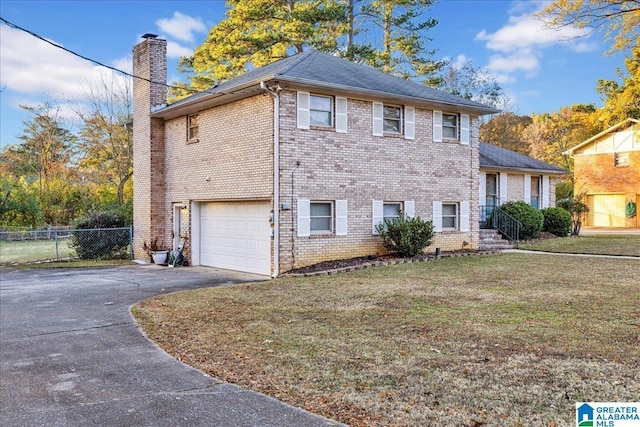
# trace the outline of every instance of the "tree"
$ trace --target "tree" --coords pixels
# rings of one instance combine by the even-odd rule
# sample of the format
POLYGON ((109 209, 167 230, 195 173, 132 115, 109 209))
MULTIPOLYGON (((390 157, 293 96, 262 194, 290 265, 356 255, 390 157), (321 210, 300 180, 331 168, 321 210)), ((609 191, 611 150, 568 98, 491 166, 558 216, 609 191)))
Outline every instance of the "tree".
POLYGON ((599 119, 605 128, 613 125, 629 117, 636 118, 640 118, 640 39, 631 50, 631 55, 625 58, 626 73, 617 68, 617 73, 621 80, 621 83, 610 80, 599 80, 597 90, 604 102, 604 106, 599 112, 599 119))
POLYGON ((565 153, 568 149, 587 139, 600 131, 599 125, 595 120, 596 108, 592 105, 577 104, 570 107, 562 107, 559 112, 532 115, 533 123, 525 129, 522 136, 524 141, 528 143, 530 155, 535 158, 573 171, 573 161, 570 156, 565 153))
POLYGON ((420 78, 425 83, 433 85, 439 83, 437 72, 443 65, 442 61, 436 61, 432 59, 435 53, 434 49, 428 49, 427 44, 433 40, 425 36, 427 31, 437 25, 437 19, 425 17, 425 13, 429 11, 435 0, 372 0, 361 3, 359 12, 356 16, 356 21, 359 16, 362 21, 358 26, 360 33, 369 37, 367 42, 355 42, 354 46, 361 51, 361 61, 386 73, 400 76, 407 79, 414 78, 420 78), (370 36, 376 32, 380 34, 380 40, 370 36))
POLYGON ((480 126, 480 140, 495 145, 529 156, 529 143, 524 139, 523 135, 526 128, 534 122, 531 116, 520 116, 510 112, 505 112, 494 116, 480 126))
POLYGON ((441 84, 439 85, 439 89, 455 95, 503 110, 508 109, 510 100, 494 76, 484 70, 478 69, 473 61, 466 61, 461 65, 448 61, 443 67, 440 73, 441 84))
POLYGON ((38 184, 38 203, 44 219, 47 223, 59 223, 64 220, 56 215, 54 207, 54 200, 60 196, 60 184, 64 186, 72 180, 73 169, 71 168, 76 150, 76 137, 69 130, 65 129, 61 116, 61 106, 52 106, 47 102, 34 107, 20 106, 25 110, 31 112, 35 117, 24 122, 25 128, 20 138, 24 143, 8 147, 8 155, 12 160, 13 164, 12 169, 27 177, 34 177, 38 184))
POLYGON ((85 97, 90 106, 88 110, 78 107, 77 112, 82 121, 79 137, 83 157, 79 163, 84 177, 87 181, 115 187, 117 204, 121 206, 131 199, 131 191, 125 196, 127 186, 131 187, 131 180, 133 169, 133 158, 132 119, 133 102, 130 81, 121 79, 109 79, 104 76, 97 80, 89 83, 85 89, 85 97))
POLYGON ((556 28, 569 26, 592 29, 590 31, 601 30, 606 31, 606 36, 614 41, 609 52, 625 49, 633 45, 640 37, 640 1, 636 0, 555 0, 543 9, 537 16, 546 21, 549 26, 556 28))
POLYGON ((340 54, 350 60, 370 65, 388 73, 408 78, 419 78, 430 84, 437 82, 436 72, 443 64, 432 59, 434 52, 426 47, 430 40, 425 33, 438 23, 435 19, 423 17, 435 0, 228 0, 226 18, 210 30, 207 40, 196 48, 192 56, 181 58, 177 69, 186 76, 186 82, 173 84, 183 89, 172 89, 170 94, 173 99, 181 98, 195 91, 202 91, 243 73, 252 68, 260 67, 310 48, 334 54, 340 54))
POLYGON ((562 199, 557 202, 557 206, 566 210, 571 214, 572 220, 572 225, 571 236, 578 236, 580 232, 581 226, 585 216, 590 210, 588 206, 583 201, 586 193, 582 193, 572 198, 562 199))
POLYGON ((172 90, 172 96, 181 97, 189 93, 187 89, 201 91, 212 87, 216 84, 241 74, 253 67, 260 67, 293 54, 302 52, 305 47, 310 47, 327 52, 335 52, 337 48, 337 38, 345 32, 346 6, 338 0, 227 0, 226 18, 212 28, 206 41, 196 48, 192 56, 181 58, 178 69, 187 75, 187 83, 177 83, 184 91, 172 90))

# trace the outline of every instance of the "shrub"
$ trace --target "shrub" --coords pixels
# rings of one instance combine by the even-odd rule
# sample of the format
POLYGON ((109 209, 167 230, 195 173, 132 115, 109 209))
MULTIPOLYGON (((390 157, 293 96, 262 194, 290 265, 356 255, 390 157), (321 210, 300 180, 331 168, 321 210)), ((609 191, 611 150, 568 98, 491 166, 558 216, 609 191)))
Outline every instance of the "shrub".
POLYGON ((520 240, 528 240, 538 237, 543 226, 544 218, 541 212, 527 203, 520 201, 515 202, 509 202, 499 207, 505 212, 521 223, 520 236, 520 240))
POLYGON ((569 198, 558 200, 557 203, 558 206, 568 211, 572 217, 572 225, 571 236, 578 236, 580 232, 582 221, 586 215, 589 211, 589 207, 582 201, 584 197, 585 193, 581 193, 574 198, 569 198))
POLYGON ((126 222, 125 216, 114 212, 94 212, 90 216, 81 219, 76 222, 72 240, 72 246, 75 250, 78 257, 82 259, 107 259, 126 258, 127 254, 127 250, 130 243, 130 236, 129 229, 124 229, 126 222))
POLYGON ((566 210, 559 207, 550 207, 552 208, 547 208, 540 211, 543 215, 544 219, 543 227, 543 231, 551 233, 559 237, 564 237, 570 235, 572 228, 572 215, 566 210))
POLYGON ((394 218, 393 220, 385 219, 383 223, 377 224, 376 229, 382 238, 384 247, 392 253, 405 257, 412 257, 421 254, 426 247, 430 245, 435 234, 433 230, 433 226, 431 221, 424 221, 419 217, 413 218, 394 218))

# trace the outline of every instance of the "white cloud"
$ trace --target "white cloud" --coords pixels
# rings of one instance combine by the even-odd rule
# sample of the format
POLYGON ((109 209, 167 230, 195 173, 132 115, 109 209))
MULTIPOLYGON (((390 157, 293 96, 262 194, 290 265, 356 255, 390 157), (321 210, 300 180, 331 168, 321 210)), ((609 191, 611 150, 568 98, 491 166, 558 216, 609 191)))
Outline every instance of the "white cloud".
POLYGON ((575 39, 585 37, 590 33, 590 29, 584 28, 580 29, 575 27, 565 27, 558 29, 553 29, 547 28, 543 22, 529 15, 511 16, 507 25, 492 33, 483 30, 476 35, 476 40, 486 41, 486 47, 489 49, 504 52, 512 52, 524 48, 545 48, 560 43, 567 43, 571 44, 575 39))
POLYGON ((518 72, 524 72, 527 77, 533 77, 538 73, 540 66, 539 54, 536 53, 530 49, 522 49, 522 50, 506 54, 492 55, 486 68, 491 71, 498 74, 505 74, 509 75, 518 72))
POLYGON ((161 31, 179 40, 190 43, 194 42, 194 33, 199 33, 206 32, 207 29, 205 25, 199 17, 195 18, 176 11, 171 18, 158 19, 155 23, 161 31))
POLYGON ((1 24, 0 29, 0 66, 2 70, 2 79, 1 84, 14 93, 28 97, 45 95, 52 99, 60 100, 79 101, 84 100, 84 86, 89 82, 99 78, 108 79, 113 77, 113 72, 104 67, 94 65, 90 62, 77 57, 72 54, 36 38, 22 31, 1 24))
POLYGON ((167 41, 167 58, 179 58, 183 56, 189 56, 193 55, 194 50, 191 48, 182 46, 178 43, 173 41, 167 41))

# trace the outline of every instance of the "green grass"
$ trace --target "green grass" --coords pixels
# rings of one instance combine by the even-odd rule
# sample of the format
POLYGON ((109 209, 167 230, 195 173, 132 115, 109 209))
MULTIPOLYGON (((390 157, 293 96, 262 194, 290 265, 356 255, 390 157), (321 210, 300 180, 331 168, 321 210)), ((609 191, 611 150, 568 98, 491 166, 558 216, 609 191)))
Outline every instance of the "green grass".
POLYGON ((60 239, 58 242, 58 251, 56 254, 56 242, 53 240, 34 240, 0 241, 0 265, 31 262, 49 260, 69 258, 75 256, 75 251, 70 245, 70 239, 60 239))
POLYGON ((141 302, 132 311, 148 335, 175 357, 218 378, 241 385, 354 426, 479 425, 512 426, 536 425, 575 426, 575 401, 638 401, 640 397, 640 348, 638 344, 640 325, 640 292, 637 260, 559 257, 549 255, 505 254, 490 256, 450 258, 437 261, 372 268, 338 275, 293 278, 285 277, 261 283, 204 289, 162 296, 141 302))
POLYGON ((564 253, 593 254, 627 256, 640 256, 640 235, 605 234, 599 235, 594 234, 575 237, 570 237, 546 239, 534 241, 520 242, 519 249, 564 253))

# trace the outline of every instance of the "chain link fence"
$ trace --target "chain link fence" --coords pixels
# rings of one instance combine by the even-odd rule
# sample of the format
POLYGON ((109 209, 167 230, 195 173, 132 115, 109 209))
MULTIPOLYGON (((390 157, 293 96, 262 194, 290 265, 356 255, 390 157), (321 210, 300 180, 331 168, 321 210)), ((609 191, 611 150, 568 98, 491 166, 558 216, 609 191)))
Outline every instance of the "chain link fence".
POLYGON ((116 259, 133 259, 132 245, 133 228, 130 226, 122 228, 81 229, 59 228, 31 229, 0 231, 0 264, 2 265, 78 259, 93 260, 116 259))

